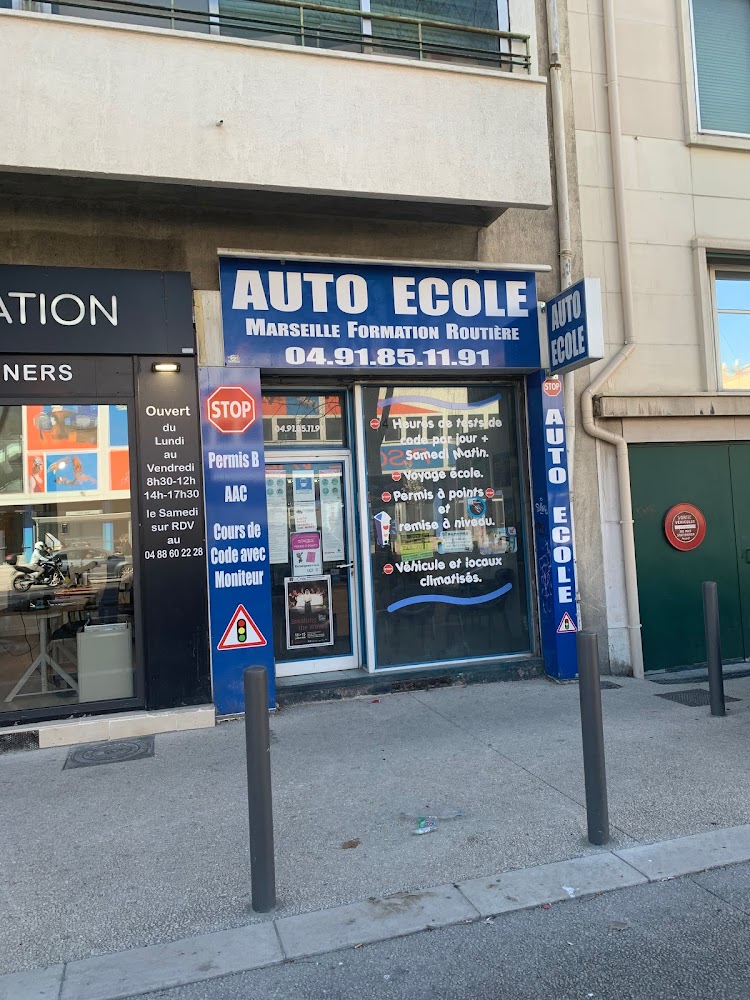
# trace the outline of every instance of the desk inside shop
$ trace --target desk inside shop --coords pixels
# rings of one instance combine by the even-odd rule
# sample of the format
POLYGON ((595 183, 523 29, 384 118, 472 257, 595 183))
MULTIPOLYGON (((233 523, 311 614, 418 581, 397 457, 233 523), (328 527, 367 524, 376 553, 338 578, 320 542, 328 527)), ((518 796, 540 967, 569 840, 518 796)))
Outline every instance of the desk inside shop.
MULTIPOLYGON (((119 567, 111 574, 106 566, 98 578, 85 572, 70 576, 62 586, 51 588, 35 588, 26 593, 16 593, 8 581, 0 579, 0 712, 24 707, 29 709, 131 697, 134 693, 133 614, 132 569, 119 567)), ((0 567, 0 577, 10 571, 0 567)))

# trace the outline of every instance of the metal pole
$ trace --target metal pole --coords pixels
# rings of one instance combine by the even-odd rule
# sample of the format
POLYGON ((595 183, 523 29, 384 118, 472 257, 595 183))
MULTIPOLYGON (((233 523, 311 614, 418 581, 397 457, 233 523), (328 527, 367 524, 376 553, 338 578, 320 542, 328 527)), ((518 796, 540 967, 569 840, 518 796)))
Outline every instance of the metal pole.
POLYGON ((251 868, 251 893, 253 910, 262 913, 272 910, 276 905, 275 870, 270 755, 270 736, 268 714, 268 685, 266 668, 262 666, 250 666, 244 673, 246 751, 251 868))
POLYGON ((712 716, 726 716, 723 680, 718 597, 718 590, 716 582, 706 580, 702 585, 705 639, 708 671, 710 710, 712 716))
POLYGON ((578 632, 577 646, 581 719, 588 832, 588 842, 597 845, 606 844, 610 840, 600 682, 598 660, 598 644, 596 632, 578 632))

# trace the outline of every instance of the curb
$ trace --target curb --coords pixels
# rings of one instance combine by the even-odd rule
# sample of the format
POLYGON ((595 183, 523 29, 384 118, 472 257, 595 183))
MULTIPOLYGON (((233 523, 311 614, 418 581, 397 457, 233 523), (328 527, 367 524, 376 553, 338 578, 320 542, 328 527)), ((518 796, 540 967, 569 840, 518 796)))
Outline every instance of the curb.
POLYGON ((335 908, 286 917, 196 937, 71 962, 42 969, 0 976, 0 1000, 117 1000, 318 955, 452 925, 573 898, 579 898, 750 861, 750 824, 648 845, 595 854, 546 865, 503 873, 497 876, 375 898, 335 908))

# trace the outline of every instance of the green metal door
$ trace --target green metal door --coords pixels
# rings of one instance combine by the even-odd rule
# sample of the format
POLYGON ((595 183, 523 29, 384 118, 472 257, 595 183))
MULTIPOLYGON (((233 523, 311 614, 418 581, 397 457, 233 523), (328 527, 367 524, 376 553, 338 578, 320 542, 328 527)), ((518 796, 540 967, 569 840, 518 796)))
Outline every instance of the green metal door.
MULTIPOLYGON (((742 624, 745 640, 745 658, 750 657, 750 444, 734 444, 729 446, 729 453, 731 474, 737 561, 740 601, 742 612, 742 624)), ((727 659, 727 653, 723 651, 723 658, 727 659)), ((723 644, 723 620, 722 622, 722 646, 723 644)))
POLYGON ((738 571, 738 538, 744 539, 739 548, 750 556, 750 445, 709 444, 635 445, 629 448, 639 594, 645 669, 654 670, 679 667, 705 662, 701 585, 704 580, 716 580, 719 592, 723 659, 728 660, 746 658, 745 634, 750 637, 750 562, 743 561, 738 571), (672 506, 682 502, 695 504, 703 513, 707 522, 706 538, 698 548, 687 552, 678 551, 668 543, 664 529, 665 515, 672 506), (747 499, 738 503, 738 492, 747 499), (735 536, 735 516, 739 529, 735 536))

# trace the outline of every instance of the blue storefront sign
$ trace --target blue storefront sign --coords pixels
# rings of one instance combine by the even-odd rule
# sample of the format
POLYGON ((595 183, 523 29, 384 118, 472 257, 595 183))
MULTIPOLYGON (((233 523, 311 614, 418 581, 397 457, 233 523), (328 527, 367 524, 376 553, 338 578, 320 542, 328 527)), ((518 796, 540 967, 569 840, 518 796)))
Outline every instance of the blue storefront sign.
POLYGON ((219 261, 226 365, 252 365, 264 369, 301 371, 407 371, 426 375, 506 370, 521 373, 540 368, 540 355, 535 274, 523 272, 399 265, 243 259, 228 256, 219 261))
POLYGON ((210 626, 214 702, 219 716, 244 712, 243 670, 248 666, 258 664, 267 667, 269 680, 269 707, 275 707, 274 656, 272 638, 271 599, 260 382, 258 369, 201 368, 199 378, 205 498, 210 626))
POLYGON ((578 629, 572 526, 566 447, 563 383, 558 379, 546 379, 540 371, 527 377, 533 509, 542 649, 547 674, 560 680, 574 678, 577 674, 577 664, 575 635, 578 629))
POLYGON ((605 357, 600 283, 598 279, 585 278, 548 301, 546 305, 547 337, 549 355, 547 367, 551 373, 560 374, 589 364, 605 357))

